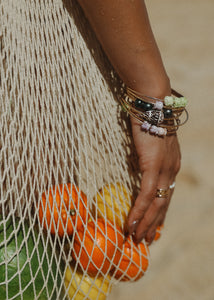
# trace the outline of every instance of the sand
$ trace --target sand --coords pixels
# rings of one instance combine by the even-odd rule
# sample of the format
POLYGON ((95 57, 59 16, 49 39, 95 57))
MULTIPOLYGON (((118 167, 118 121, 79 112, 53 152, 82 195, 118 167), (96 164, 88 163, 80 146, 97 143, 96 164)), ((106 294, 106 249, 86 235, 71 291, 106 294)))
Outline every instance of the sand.
POLYGON ((153 29, 168 73, 170 77, 172 86, 191 100, 188 106, 190 114, 189 122, 178 132, 182 151, 182 168, 177 178, 176 188, 165 223, 165 227, 161 239, 150 246, 151 256, 151 266, 145 277, 135 283, 121 283, 114 287, 109 300, 117 300, 140 299, 149 300, 199 300, 214 300, 214 188, 213 179, 214 161, 213 157, 214 141, 213 133, 214 129, 214 93, 213 89, 214 83, 214 41, 213 37, 214 21, 214 0, 163 0, 159 1, 149 0, 147 4, 153 29))

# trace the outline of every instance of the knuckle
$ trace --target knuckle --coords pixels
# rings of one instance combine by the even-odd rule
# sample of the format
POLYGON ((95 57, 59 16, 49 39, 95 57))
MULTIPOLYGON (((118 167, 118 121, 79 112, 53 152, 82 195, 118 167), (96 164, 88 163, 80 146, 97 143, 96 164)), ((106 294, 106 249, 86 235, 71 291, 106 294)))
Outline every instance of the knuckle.
POLYGON ((180 170, 181 166, 181 162, 182 161, 178 160, 175 165, 174 168, 174 173, 177 175, 180 170))
POLYGON ((144 223, 144 227, 142 228, 144 228, 142 232, 141 231, 141 235, 145 234, 146 233, 147 234, 150 228, 151 224, 151 223, 148 219, 148 222, 145 221, 144 223))
POLYGON ((181 160, 179 159, 175 160, 177 161, 172 161, 167 163, 162 166, 161 174, 162 173, 166 173, 173 174, 178 175, 176 174, 180 171, 181 165, 181 160))
POLYGON ((134 206, 131 211, 131 215, 130 213, 129 217, 127 221, 127 226, 131 228, 135 223, 135 227, 140 220, 144 217, 146 209, 143 208, 145 207, 142 207, 134 206))
POLYGON ((174 174, 175 165, 173 164, 167 164, 163 165, 161 170, 161 174, 165 174, 163 175, 168 174, 174 174))
POLYGON ((159 215, 158 219, 159 219, 157 223, 156 221, 156 226, 160 226, 163 225, 166 214, 166 209, 165 211, 161 211, 161 213, 159 215))
POLYGON ((138 162, 140 167, 143 172, 152 170, 154 173, 157 173, 159 170, 162 164, 162 160, 161 159, 157 157, 153 157, 153 159, 152 160, 149 156, 146 160, 144 156, 140 156, 138 162))
POLYGON ((142 218, 146 211, 146 209, 145 205, 134 205, 133 210, 136 217, 138 219, 142 218))
POLYGON ((146 201, 150 201, 155 198, 156 189, 155 191, 155 189, 151 189, 146 191, 145 190, 144 197, 146 200, 146 201))
POLYGON ((143 222, 143 224, 144 232, 148 232, 149 228, 150 230, 151 225, 153 222, 153 218, 151 216, 147 215, 145 215, 143 222))
POLYGON ((166 208, 167 206, 167 199, 165 198, 156 198, 155 203, 154 204, 157 210, 161 210, 166 208))
POLYGON ((156 186, 154 181, 150 181, 149 183, 149 180, 146 187, 147 188, 142 191, 143 193, 142 197, 148 202, 149 202, 153 199, 155 198, 156 190, 156 186))

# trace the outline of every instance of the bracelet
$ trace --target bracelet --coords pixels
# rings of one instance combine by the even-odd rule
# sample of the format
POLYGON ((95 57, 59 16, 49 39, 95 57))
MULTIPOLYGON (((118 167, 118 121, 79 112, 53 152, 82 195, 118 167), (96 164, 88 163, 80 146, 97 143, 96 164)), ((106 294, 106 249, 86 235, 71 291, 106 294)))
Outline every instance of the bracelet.
POLYGON ((186 109, 187 99, 175 90, 171 89, 172 96, 167 96, 163 99, 161 99, 141 94, 128 87, 127 87, 125 92, 121 99, 122 108, 127 112, 133 117, 141 122, 141 126, 142 130, 147 131, 151 133, 159 136, 170 135, 175 134, 179 127, 183 125, 187 122, 188 118, 188 113, 186 109), (180 118, 183 113, 185 114, 185 119, 181 122, 180 118))

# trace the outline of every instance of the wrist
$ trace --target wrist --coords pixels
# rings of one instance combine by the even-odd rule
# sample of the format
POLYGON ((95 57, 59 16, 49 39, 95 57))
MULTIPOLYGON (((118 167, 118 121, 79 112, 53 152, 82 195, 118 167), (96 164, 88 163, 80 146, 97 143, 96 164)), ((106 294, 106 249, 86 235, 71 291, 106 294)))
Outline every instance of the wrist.
POLYGON ((129 87, 134 90, 140 94, 147 95, 152 97, 161 98, 161 99, 167 96, 171 95, 171 87, 170 80, 164 68, 158 68, 157 66, 153 68, 149 68, 144 66, 144 68, 140 68, 140 67, 132 69, 131 72, 126 72, 126 76, 123 80, 127 87, 129 87))
POLYGON ((163 99, 166 96, 170 96, 171 94, 171 87, 169 78, 166 76, 163 78, 164 77, 160 78, 153 77, 152 79, 146 78, 136 81, 129 82, 129 84, 125 84, 129 87, 140 94, 146 95, 152 97, 163 99))
POLYGON ((125 63, 122 67, 126 69, 120 74, 122 79, 127 86, 140 93, 146 95, 158 98, 163 98, 168 95, 171 95, 171 90, 170 81, 165 69, 161 56, 157 47, 153 47, 152 49, 147 49, 139 58, 136 54, 131 64, 127 65, 125 63))

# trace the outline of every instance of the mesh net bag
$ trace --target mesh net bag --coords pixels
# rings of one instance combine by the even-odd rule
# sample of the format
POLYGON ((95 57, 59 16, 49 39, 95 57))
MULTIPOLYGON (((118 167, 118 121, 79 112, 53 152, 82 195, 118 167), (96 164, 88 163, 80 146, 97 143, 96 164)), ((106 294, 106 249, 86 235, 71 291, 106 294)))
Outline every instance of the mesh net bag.
POLYGON ((134 281, 142 277, 149 263, 148 248, 144 242, 136 246, 130 238, 124 245, 122 231, 125 220, 139 187, 140 177, 128 119, 117 102, 121 84, 76 1, 48 0, 0 0, 0 238, 0 299, 105 299, 110 292, 112 285, 122 280, 134 281))

